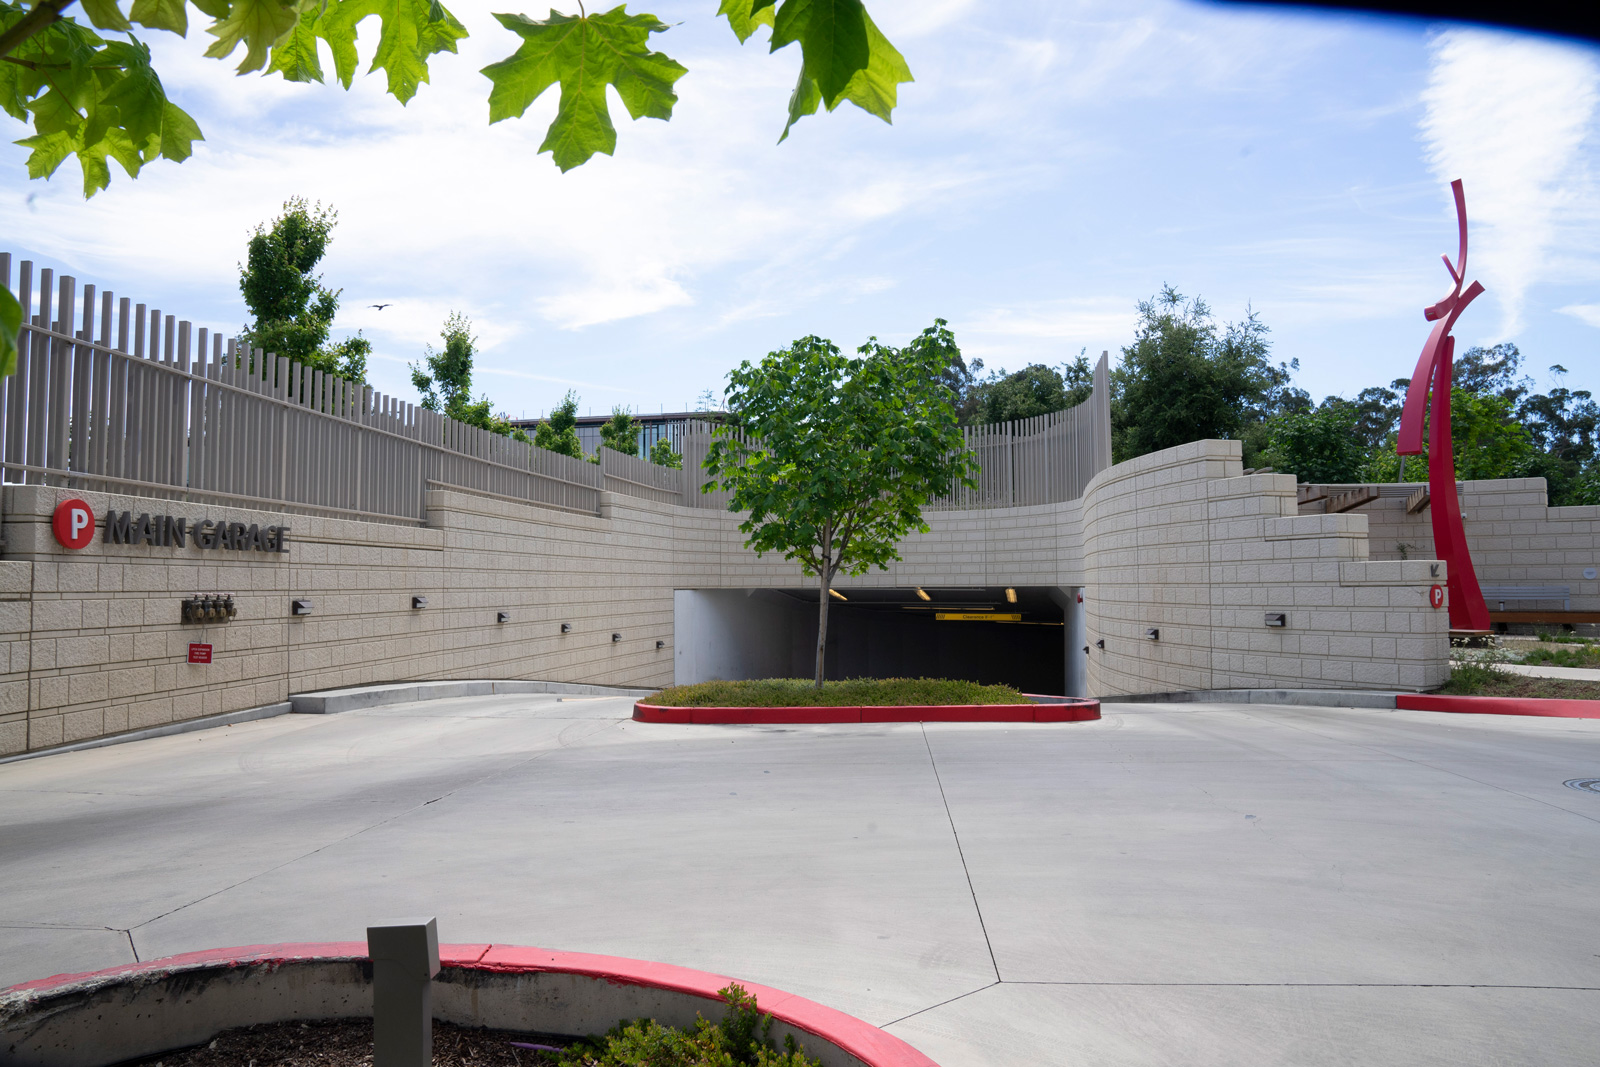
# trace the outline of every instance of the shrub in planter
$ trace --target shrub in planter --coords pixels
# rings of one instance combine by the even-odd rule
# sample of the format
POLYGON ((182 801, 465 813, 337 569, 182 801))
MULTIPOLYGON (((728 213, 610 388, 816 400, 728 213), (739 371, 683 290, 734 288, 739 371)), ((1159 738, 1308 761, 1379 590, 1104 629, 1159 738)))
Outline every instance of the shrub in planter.
POLYGON ((820 1067, 820 1061, 806 1057, 790 1035, 781 1051, 770 1037, 772 1016, 756 1009, 756 998, 737 984, 731 984, 718 992, 729 1004, 720 1025, 700 1018, 692 1030, 682 1030, 645 1019, 620 1023, 603 1037, 586 1039, 567 1048, 561 1058, 562 1067, 820 1067))

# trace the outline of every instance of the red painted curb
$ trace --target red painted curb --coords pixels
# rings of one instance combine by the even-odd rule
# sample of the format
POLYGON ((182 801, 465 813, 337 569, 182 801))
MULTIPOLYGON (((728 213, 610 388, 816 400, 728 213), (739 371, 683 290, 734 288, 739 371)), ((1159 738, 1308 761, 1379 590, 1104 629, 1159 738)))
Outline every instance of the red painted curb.
MULTIPOLYGON (((561 973, 601 979, 613 983, 664 989, 722 1003, 717 991, 738 979, 662 963, 582 953, 562 952, 534 947, 485 944, 440 944, 442 966, 502 973, 561 973)), ((779 1021, 828 1041, 871 1067, 939 1067, 936 1063, 903 1041, 855 1017, 784 991, 742 981, 738 983, 756 998, 759 1009, 779 1021)), ((44 993, 90 979, 111 979, 211 964, 230 967, 311 960, 366 959, 366 942, 269 944, 199 951, 91 972, 53 976, 0 989, 0 997, 18 993, 44 993)))
POLYGON ((1600 700, 1521 698, 1424 694, 1401 694, 1396 696, 1396 708, 1404 710, 1420 710, 1444 712, 1600 719, 1600 700))
POLYGON ((636 702, 632 719, 639 722, 685 724, 829 724, 854 723, 975 722, 1063 722, 1096 720, 1101 718, 1099 700, 1085 699, 1051 704, 907 706, 779 707, 667 707, 636 702))

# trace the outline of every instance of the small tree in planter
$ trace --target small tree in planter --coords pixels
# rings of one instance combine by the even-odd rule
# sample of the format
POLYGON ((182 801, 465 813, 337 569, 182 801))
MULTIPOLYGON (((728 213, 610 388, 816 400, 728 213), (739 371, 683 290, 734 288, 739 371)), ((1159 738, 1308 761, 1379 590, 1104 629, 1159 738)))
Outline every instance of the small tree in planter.
POLYGON ((755 552, 779 551, 820 582, 815 685, 823 686, 830 588, 839 571, 855 577, 899 559, 897 544, 909 531, 927 532, 920 508, 958 482, 972 487, 976 464, 958 428, 953 395, 940 379, 948 357, 937 342, 949 335, 935 325, 901 350, 870 340, 853 359, 823 338, 808 336, 752 365, 747 360, 731 373, 725 396, 730 421, 718 427, 704 465, 713 480, 701 488, 731 491, 730 509, 750 513, 740 527, 755 552))

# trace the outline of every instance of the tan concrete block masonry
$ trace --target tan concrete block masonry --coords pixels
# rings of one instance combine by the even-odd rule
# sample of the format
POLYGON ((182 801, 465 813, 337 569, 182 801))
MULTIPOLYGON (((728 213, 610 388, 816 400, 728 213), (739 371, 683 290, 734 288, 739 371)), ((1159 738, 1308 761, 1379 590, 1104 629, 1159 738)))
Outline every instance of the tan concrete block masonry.
MULTIPOLYGON (((1572 611, 1600 611, 1600 579, 1584 579, 1585 568, 1600 568, 1600 506, 1549 507, 1544 478, 1468 481, 1460 483, 1459 497, 1468 544, 1480 584, 1569 586, 1572 611)), ((1435 554, 1430 510, 1408 516, 1405 501, 1420 485, 1379 485, 1380 498, 1354 512, 1367 518, 1370 558, 1375 560, 1428 559, 1435 554)), ((1559 603, 1507 603, 1510 609, 1559 608, 1559 603)), ((1307 513, 1315 513, 1323 507, 1320 502, 1304 506, 1307 513)))
POLYGON ((1090 689, 1096 695, 1196 689, 1303 688, 1417 690, 1439 686, 1448 676, 1448 613, 1429 607, 1428 590, 1445 573, 1438 561, 1369 562, 1366 521, 1362 515, 1297 515, 1294 477, 1285 475, 1242 475, 1238 442, 1207 441, 1148 455, 1108 469, 1090 483, 1083 500, 1089 638, 1106 642, 1089 655, 1090 689), (1279 630, 1264 625, 1267 612, 1285 612, 1288 625, 1279 630))
MULTIPOLYGON (((462 491, 431 491, 422 527, 273 513, 38 486, 4 488, 6 546, 0 574, 0 755, 282 701, 291 693, 390 681, 469 678, 535 679, 649 687, 670 683, 673 672, 673 589, 810 587, 798 566, 744 549, 736 516, 607 493, 598 516, 575 514, 462 491), (109 509, 290 527, 288 554, 104 544, 101 535, 77 553, 57 545, 49 527, 55 505, 68 497, 84 498, 101 521, 109 509), (228 624, 184 625, 180 605, 189 594, 233 592, 239 616, 228 624), (212 664, 189 666, 186 645, 202 639, 215 645, 212 664), (293 599, 313 601, 310 617, 290 616, 293 599), (413 595, 427 596, 428 608, 412 610, 413 595)), ((1441 684, 1447 671, 1446 613, 1428 608, 1429 561, 1368 562, 1365 515, 1297 517, 1291 476, 1242 476, 1237 442, 1198 442, 1103 471, 1077 502, 1021 508, 930 513, 930 532, 909 537, 890 570, 840 582, 842 588, 956 585, 1084 587, 1090 640, 1106 641, 1089 656, 1091 691, 1097 694, 1243 687, 1421 689, 1441 684), (1268 631, 1261 619, 1269 609, 1289 612, 1288 628, 1268 631)))

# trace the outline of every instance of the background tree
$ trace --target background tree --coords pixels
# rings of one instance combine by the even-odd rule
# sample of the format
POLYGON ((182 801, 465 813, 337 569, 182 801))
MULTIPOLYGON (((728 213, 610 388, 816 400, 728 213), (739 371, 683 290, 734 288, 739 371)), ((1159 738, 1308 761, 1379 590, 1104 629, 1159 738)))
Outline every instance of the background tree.
POLYGON ((472 335, 470 319, 460 313, 452 312, 441 331, 444 349, 436 351, 428 345, 422 364, 409 364, 412 382, 420 394, 423 408, 443 414, 457 421, 524 442, 531 441, 521 429, 512 426, 506 413, 494 413, 486 395, 475 402, 471 400, 471 379, 476 340, 472 335))
POLYGON ((638 456, 638 435, 630 411, 617 405, 613 409, 610 419, 599 428, 603 446, 629 456, 638 456))
POLYGON ((958 482, 972 487, 975 460, 964 448, 950 392, 939 379, 946 365, 934 346, 888 347, 872 339, 851 359, 827 340, 810 335, 752 365, 747 361, 730 373, 725 402, 741 426, 719 425, 704 465, 715 485, 731 492, 729 510, 749 512, 740 526, 748 546, 760 554, 776 550, 818 579, 819 605, 815 685, 823 686, 830 591, 836 574, 859 575, 898 559, 897 544, 911 530, 928 531, 920 508, 958 482))
POLYGON ((1362 439, 1357 428, 1361 415, 1355 404, 1332 398, 1316 410, 1287 412, 1267 421, 1268 433, 1264 459, 1278 473, 1295 473, 1301 482, 1344 483, 1360 481, 1371 450, 1362 439))
POLYGON ((1252 311, 1219 333, 1207 305, 1200 299, 1189 300, 1169 285, 1154 298, 1140 303, 1134 343, 1124 348, 1122 362, 1112 373, 1113 457, 1118 462, 1155 451, 1202 439, 1238 439, 1247 427, 1259 423, 1268 406, 1298 399, 1284 391, 1290 369, 1268 363, 1267 328, 1252 311))
POLYGON ((969 409, 972 423, 991 424, 1033 417, 1071 408, 1089 398, 1093 388, 1093 370, 1083 352, 1072 362, 1062 364, 1060 370, 1043 364, 1032 364, 1011 374, 1002 370, 974 383, 970 391, 969 409))
POLYGON ((534 446, 579 459, 584 458, 581 442, 576 432, 576 411, 578 404, 578 395, 570 389, 565 395, 562 402, 551 412, 548 418, 537 425, 533 440, 534 446))
POLYGON ((240 267, 240 290, 254 320, 242 330, 241 337, 248 345, 360 383, 366 382, 366 364, 372 345, 360 335, 330 344, 329 338, 341 291, 325 287, 320 276, 312 273, 326 252, 337 217, 336 211, 294 196, 283 204, 283 214, 267 225, 258 225, 249 242, 246 263, 240 267))
POLYGON ((682 455, 674 451, 669 440, 665 438, 660 438, 652 445, 649 456, 649 460, 652 464, 677 469, 682 469, 682 455))
MULTIPOLYGON (((436 0, 83 0, 86 24, 62 13, 73 0, 0 0, 0 106, 17 121, 33 124, 34 135, 17 142, 31 149, 29 177, 50 177, 65 159, 76 156, 82 168, 86 197, 107 186, 113 158, 133 177, 156 157, 182 162, 202 135, 194 119, 168 99, 147 47, 134 34, 134 26, 186 35, 191 1, 197 14, 211 19, 209 57, 223 59, 244 48, 239 74, 258 71, 298 82, 324 81, 323 46, 327 47, 336 79, 348 90, 358 65, 357 27, 371 14, 381 21, 370 70, 385 70, 388 91, 404 105, 428 79, 430 58, 454 51, 469 31, 436 0)), ((547 88, 560 86, 556 115, 541 146, 564 172, 616 147, 616 131, 609 112, 608 87, 614 90, 632 118, 670 119, 683 66, 649 47, 651 37, 670 28, 651 14, 628 14, 623 6, 589 16, 580 3, 576 17, 552 12, 547 20, 498 13, 493 18, 522 41, 512 55, 488 67, 490 123, 521 115, 547 88)), ((913 79, 904 59, 873 23, 860 0, 722 0, 719 9, 742 44, 764 25, 770 32, 770 52, 798 42, 803 59, 780 142, 797 119, 848 101, 888 122, 897 101, 897 86, 913 79)))

